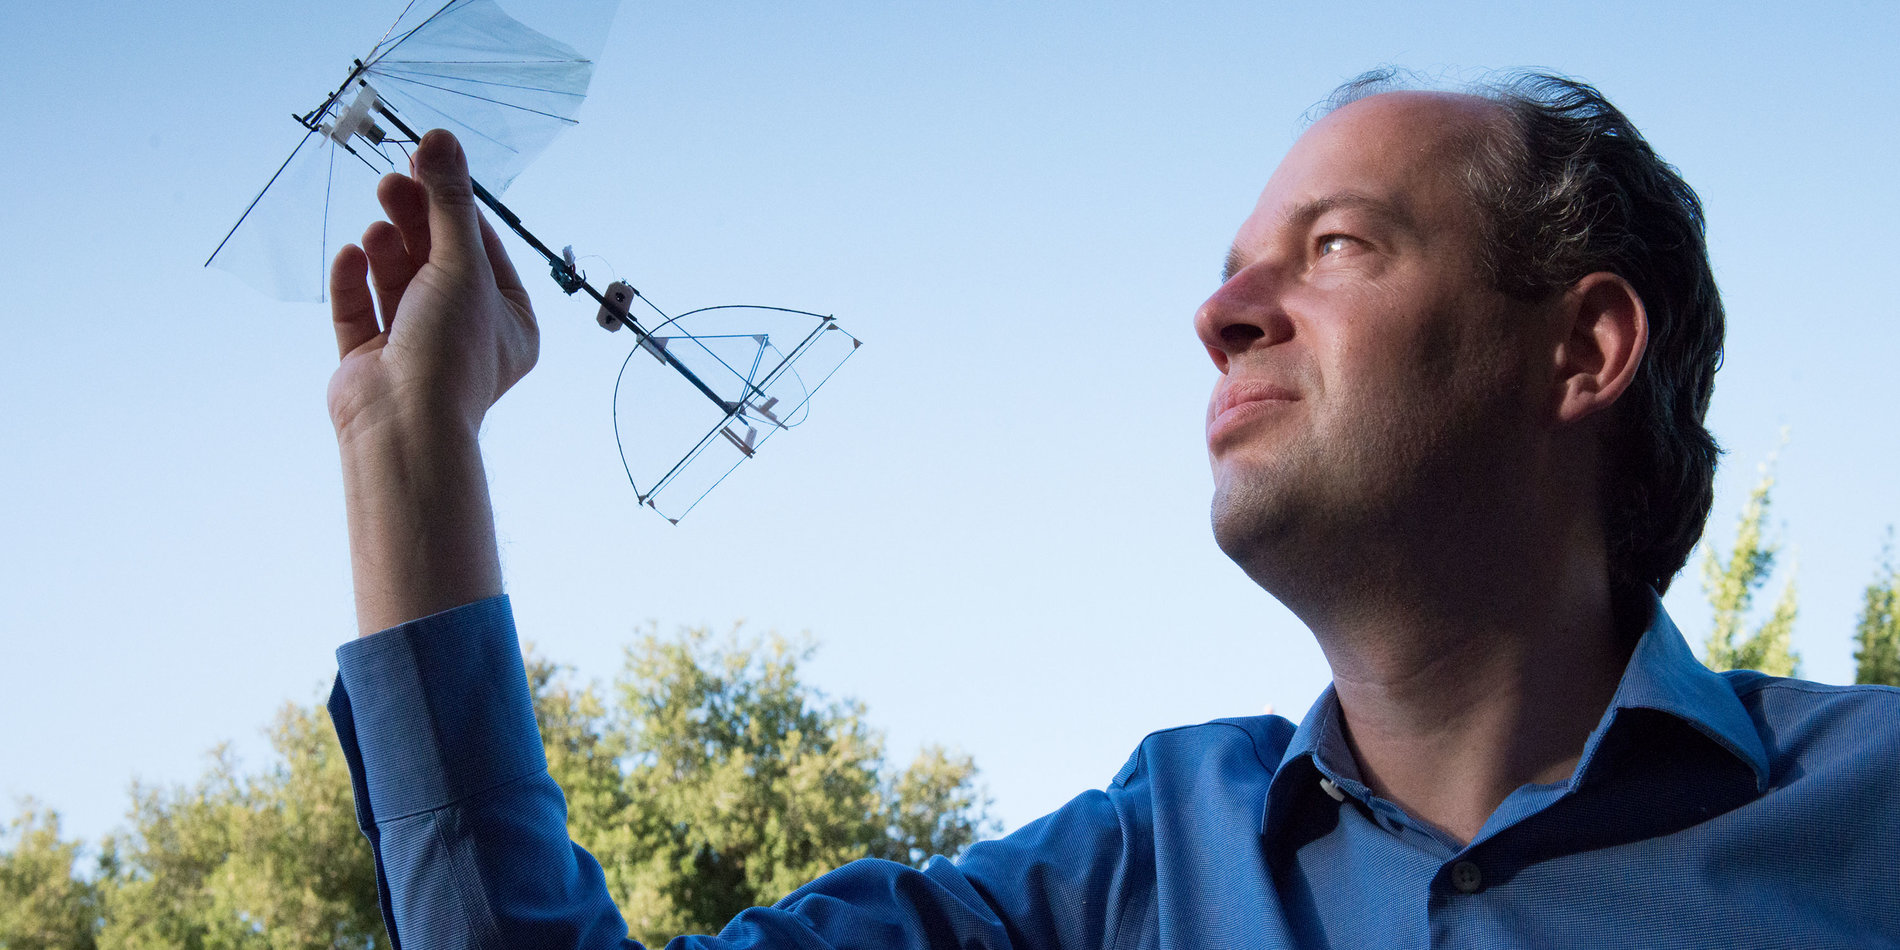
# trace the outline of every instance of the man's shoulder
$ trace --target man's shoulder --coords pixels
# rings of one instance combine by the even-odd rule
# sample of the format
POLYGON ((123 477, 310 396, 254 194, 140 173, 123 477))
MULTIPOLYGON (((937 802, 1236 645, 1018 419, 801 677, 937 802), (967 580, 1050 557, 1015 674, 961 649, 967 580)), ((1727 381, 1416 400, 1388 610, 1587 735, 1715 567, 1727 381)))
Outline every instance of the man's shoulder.
POLYGON ((1140 781, 1153 781, 1157 774, 1177 777, 1185 771, 1199 774, 1211 772, 1237 777, 1254 777, 1263 783, 1272 778, 1297 728, 1288 719, 1275 715, 1222 718, 1198 724, 1180 726, 1153 731, 1141 741, 1110 785, 1121 788, 1140 781))
POLYGON ((1786 697, 1804 696, 1817 697, 1812 703, 1837 702, 1900 705, 1900 687, 1877 684, 1831 684, 1791 677, 1776 676, 1753 670, 1726 670, 1720 674, 1730 685, 1739 697, 1762 693, 1781 694, 1786 697))
POLYGON ((1900 688, 1872 685, 1834 685, 1734 670, 1722 675, 1755 725, 1768 765, 1769 777, 1759 797, 1708 825, 1712 832, 1702 840, 1705 856, 1763 880, 1771 879, 1840 919, 1896 923, 1887 875, 1900 842, 1900 688))
POLYGON ((1777 775, 1794 768, 1811 773, 1817 764, 1836 758, 1844 765, 1878 751, 1900 755, 1900 688, 1872 684, 1834 685, 1743 670, 1721 674, 1754 722, 1777 775))

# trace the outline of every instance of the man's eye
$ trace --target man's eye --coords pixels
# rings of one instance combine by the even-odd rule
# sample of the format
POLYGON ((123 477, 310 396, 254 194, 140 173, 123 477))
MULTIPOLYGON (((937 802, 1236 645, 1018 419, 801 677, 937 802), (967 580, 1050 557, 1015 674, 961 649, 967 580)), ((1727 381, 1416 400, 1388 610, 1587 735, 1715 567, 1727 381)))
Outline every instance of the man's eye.
POLYGON ((1345 249, 1349 246, 1352 239, 1343 235, 1329 235, 1320 239, 1318 246, 1318 255, 1322 256, 1345 249))

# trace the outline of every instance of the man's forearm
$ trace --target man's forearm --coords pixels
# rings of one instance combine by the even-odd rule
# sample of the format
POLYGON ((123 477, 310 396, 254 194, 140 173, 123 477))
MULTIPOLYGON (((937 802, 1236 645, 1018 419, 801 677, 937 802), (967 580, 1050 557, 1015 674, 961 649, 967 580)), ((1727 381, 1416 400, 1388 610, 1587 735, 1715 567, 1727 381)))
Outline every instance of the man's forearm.
POLYGON ((366 635, 503 592, 491 504, 476 433, 470 425, 438 420, 388 419, 339 435, 359 634, 366 635))

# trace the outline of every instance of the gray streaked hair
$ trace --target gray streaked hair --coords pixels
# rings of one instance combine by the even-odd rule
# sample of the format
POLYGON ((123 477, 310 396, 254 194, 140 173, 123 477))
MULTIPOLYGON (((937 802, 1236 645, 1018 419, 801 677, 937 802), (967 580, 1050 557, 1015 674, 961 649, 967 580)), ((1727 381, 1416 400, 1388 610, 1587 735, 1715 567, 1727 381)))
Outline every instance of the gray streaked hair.
MULTIPOLYGON (((1615 273, 1633 285, 1647 311, 1649 337, 1636 377, 1615 408, 1604 444, 1603 516, 1612 582, 1621 620, 1648 606, 1647 588, 1666 592, 1702 534, 1710 508, 1719 447, 1704 422, 1723 355, 1724 311, 1708 259, 1702 202, 1674 167, 1661 159, 1625 115, 1587 83, 1552 74, 1521 73, 1457 88, 1500 105, 1503 119, 1475 138, 1464 179, 1486 225, 1478 264, 1496 289, 1521 300, 1542 300, 1596 271, 1615 273)), ((1344 83, 1316 110, 1318 115, 1381 92, 1421 87, 1416 74, 1381 68, 1344 83)))

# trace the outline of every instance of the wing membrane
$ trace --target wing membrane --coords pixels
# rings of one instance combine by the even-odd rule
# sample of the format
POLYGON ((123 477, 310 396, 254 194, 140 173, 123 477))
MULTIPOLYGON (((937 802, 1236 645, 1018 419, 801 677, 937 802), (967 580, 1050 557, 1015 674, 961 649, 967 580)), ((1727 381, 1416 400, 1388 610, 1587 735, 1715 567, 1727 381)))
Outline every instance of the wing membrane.
MULTIPOLYGON (((423 15, 410 8, 342 86, 301 118, 307 133, 206 263, 231 272, 279 300, 320 301, 327 299, 327 266, 338 250, 381 213, 374 199, 375 178, 389 171, 405 171, 411 142, 377 126, 371 134, 325 135, 324 125, 336 123, 367 84, 382 102, 418 131, 439 127, 455 132, 467 155, 472 177, 499 195, 574 117, 585 98, 594 67, 592 53, 518 21, 492 0, 451 0, 423 15)), ((579 5, 586 14, 558 22, 561 35, 579 40, 589 51, 598 44, 618 0, 595 0, 579 5)))
POLYGON ((640 501, 676 523, 778 431, 802 423, 810 399, 860 344, 827 316, 778 307, 730 306, 704 308, 663 320, 650 334, 626 312, 633 289, 616 281, 604 296, 575 271, 571 252, 556 255, 495 198, 569 124, 586 96, 597 52, 619 0, 558 0, 563 13, 549 28, 536 29, 506 13, 492 0, 453 0, 418 10, 412 0, 381 40, 315 108, 297 118, 306 133, 207 261, 282 299, 320 301, 327 297, 327 270, 338 249, 379 216, 374 181, 386 172, 403 170, 420 131, 439 127, 455 132, 467 156, 478 197, 552 265, 552 275, 569 295, 584 289, 601 304, 603 325, 631 327, 639 338, 616 383, 613 420, 623 463, 640 501))

